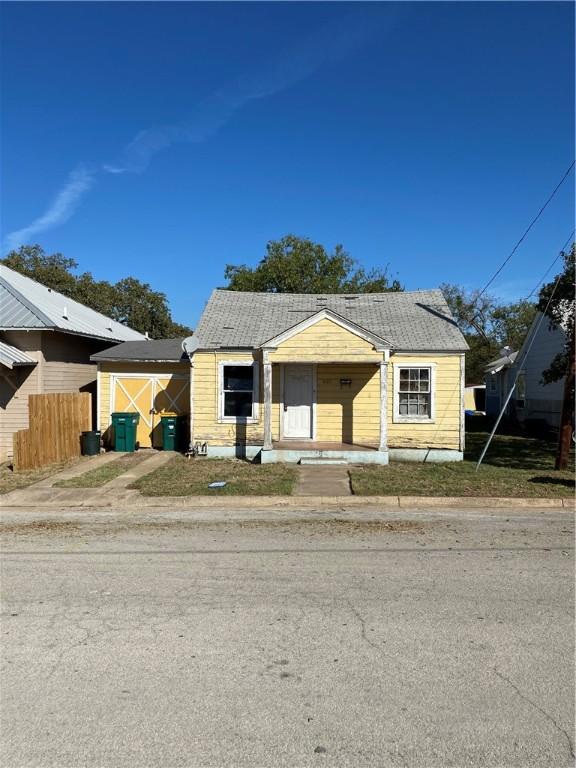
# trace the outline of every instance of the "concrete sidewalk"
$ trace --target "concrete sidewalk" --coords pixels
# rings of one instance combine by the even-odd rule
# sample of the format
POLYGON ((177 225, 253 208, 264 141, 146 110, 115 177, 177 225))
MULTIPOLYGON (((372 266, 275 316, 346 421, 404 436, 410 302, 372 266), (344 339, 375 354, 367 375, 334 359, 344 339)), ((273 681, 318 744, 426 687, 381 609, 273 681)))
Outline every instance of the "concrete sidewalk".
POLYGON ((71 467, 51 475, 29 487, 30 488, 50 488, 57 482, 75 478, 106 465, 115 460, 128 454, 123 453, 109 452, 90 457, 87 457, 75 464, 71 467))
POLYGON ((213 496, 143 496, 136 490, 131 490, 121 486, 112 488, 108 484, 98 488, 39 488, 35 486, 0 496, 0 505, 4 508, 42 509, 89 508, 121 508, 137 511, 143 508, 186 508, 255 509, 296 508, 306 509, 319 508, 333 509, 367 507, 388 509, 409 508, 430 508, 434 509, 451 508, 536 508, 574 511, 574 499, 479 497, 372 496, 309 495, 301 496, 221 496, 216 490, 213 496))
POLYGON ((314 497, 341 496, 346 497, 351 496, 350 478, 347 466, 340 465, 332 466, 301 465, 297 467, 298 477, 294 493, 295 497, 314 497))
POLYGON ((101 486, 100 490, 107 492, 110 490, 123 489, 138 479, 154 471, 167 463, 179 454, 171 451, 161 451, 152 453, 142 461, 132 467, 126 472, 111 480, 107 483, 101 486))

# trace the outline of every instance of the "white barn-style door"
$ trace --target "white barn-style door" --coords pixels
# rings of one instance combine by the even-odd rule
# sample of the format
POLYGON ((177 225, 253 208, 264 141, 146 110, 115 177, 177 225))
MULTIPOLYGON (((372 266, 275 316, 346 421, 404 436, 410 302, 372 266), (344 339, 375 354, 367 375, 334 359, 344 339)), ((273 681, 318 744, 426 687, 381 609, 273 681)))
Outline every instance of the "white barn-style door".
POLYGON ((284 397, 283 438, 293 438, 308 439, 312 437, 313 378, 313 365, 286 365, 284 371, 284 397))

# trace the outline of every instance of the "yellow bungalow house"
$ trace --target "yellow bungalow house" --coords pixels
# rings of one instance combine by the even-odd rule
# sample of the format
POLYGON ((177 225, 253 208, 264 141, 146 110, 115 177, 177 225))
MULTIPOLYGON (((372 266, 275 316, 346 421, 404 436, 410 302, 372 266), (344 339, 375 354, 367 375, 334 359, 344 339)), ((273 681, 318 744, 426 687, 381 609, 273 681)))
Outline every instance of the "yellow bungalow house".
POLYGON ((464 445, 463 396, 465 340, 458 329, 440 291, 342 295, 246 293, 215 290, 211 296, 196 331, 198 347, 192 357, 194 398, 191 422, 195 441, 206 441, 209 455, 234 455, 243 444, 247 455, 258 455, 261 461, 295 461, 318 457, 360 462, 387 463, 389 458, 461 459, 464 445))
MULTIPOLYGON (((104 361, 105 352, 92 358, 99 361, 101 428, 107 427, 112 410, 138 409, 138 396, 147 400, 141 411, 154 411, 154 391, 171 391, 170 403, 159 403, 168 409, 189 413, 191 448, 205 445, 209 457, 241 456, 263 462, 331 461, 387 464, 390 459, 438 461, 462 460, 464 447, 464 354, 468 347, 439 290, 374 294, 332 295, 255 293, 214 290, 194 334, 194 352, 184 358, 174 349, 171 359, 143 359, 113 363, 104 361)), ((129 346, 163 345, 169 342, 131 342, 129 346)), ((122 356, 122 344, 111 352, 122 356)), ((154 440, 143 435, 145 445, 154 440)))

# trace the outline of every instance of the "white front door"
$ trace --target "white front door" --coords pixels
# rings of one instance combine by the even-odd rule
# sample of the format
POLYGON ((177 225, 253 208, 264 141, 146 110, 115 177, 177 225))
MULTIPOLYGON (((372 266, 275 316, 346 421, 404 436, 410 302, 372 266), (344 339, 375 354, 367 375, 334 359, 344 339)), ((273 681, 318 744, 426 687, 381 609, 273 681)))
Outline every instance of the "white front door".
POLYGON ((313 373, 313 367, 309 365, 286 365, 284 371, 284 402, 283 425, 283 438, 312 438, 313 373))

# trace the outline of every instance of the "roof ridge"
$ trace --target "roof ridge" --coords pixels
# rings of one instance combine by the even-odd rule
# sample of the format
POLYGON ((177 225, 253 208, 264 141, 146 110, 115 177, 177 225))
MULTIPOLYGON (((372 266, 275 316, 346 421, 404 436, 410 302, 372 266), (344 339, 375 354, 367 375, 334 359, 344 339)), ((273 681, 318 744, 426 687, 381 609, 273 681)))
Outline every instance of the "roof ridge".
POLYGON ((334 297, 357 296, 362 297, 367 296, 398 295, 407 296, 424 293, 439 293, 443 295, 442 289, 438 287, 437 288, 417 289, 409 291, 395 291, 391 290, 387 291, 371 292, 344 292, 334 293, 329 292, 311 293, 289 292, 259 291, 244 291, 222 288, 213 288, 210 298, 216 293, 236 294, 243 295, 274 296, 288 296, 293 297, 295 296, 304 297, 327 296, 334 297))

